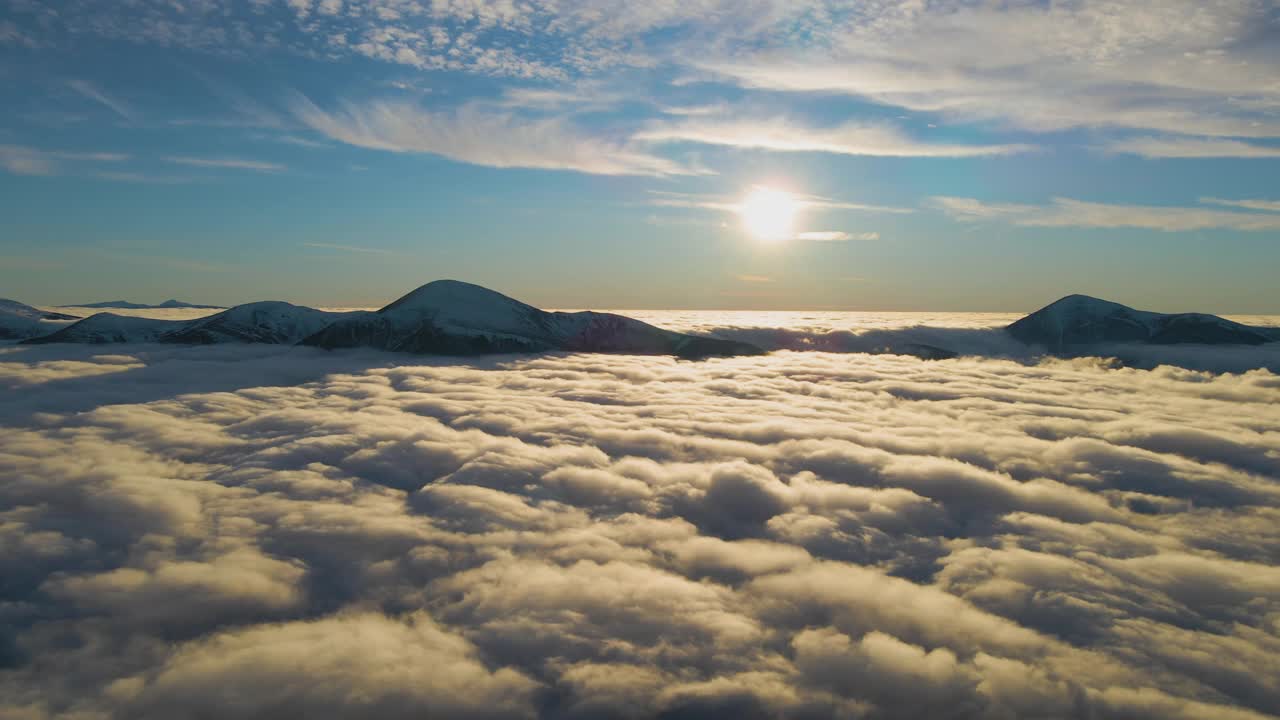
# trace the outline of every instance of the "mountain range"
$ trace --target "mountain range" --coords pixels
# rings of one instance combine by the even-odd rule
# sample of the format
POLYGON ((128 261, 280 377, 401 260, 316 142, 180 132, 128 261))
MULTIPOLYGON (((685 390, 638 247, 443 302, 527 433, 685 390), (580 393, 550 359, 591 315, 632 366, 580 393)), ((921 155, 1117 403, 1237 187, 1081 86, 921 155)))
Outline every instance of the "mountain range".
MULTIPOLYGON (((331 312, 274 301, 249 303, 189 321, 124 316, 103 311, 86 318, 43 310, 10 300, 0 300, 0 338, 31 344, 60 343, 125 343, 148 342, 187 344, 248 343, 297 344, 331 349, 361 347, 420 354, 466 355, 560 351, 671 355, 692 358, 762 353, 761 349, 746 342, 669 331, 622 315, 589 311, 567 313, 544 311, 489 289, 456 280, 439 280, 421 286, 377 311, 331 312)), ((1115 343, 1159 344, 1252 345, 1280 341, 1280 328, 1248 326, 1211 315, 1194 313, 1166 314, 1142 311, 1084 295, 1069 295, 1011 324, 1004 331, 1020 342, 1058 354, 1085 352, 1091 347, 1115 343)), ((880 352, 915 355, 927 359, 946 359, 958 354, 946 348, 907 342, 884 348, 880 352)), ((199 307, 169 300, 163 307, 199 307)))
POLYGON ((170 299, 161 303, 153 305, 120 300, 98 302, 75 305, 62 305, 57 307, 66 308, 120 309, 224 309, 226 306, 193 304, 174 299, 170 299))
POLYGON ((364 347, 422 354, 470 355, 513 352, 572 351, 670 355, 692 358, 721 355, 759 354, 762 350, 746 343, 672 332, 620 315, 587 311, 570 313, 544 311, 480 286, 453 280, 441 280, 427 283, 376 312, 328 312, 281 302, 259 302, 238 306, 195 320, 167 320, 121 316, 103 312, 44 335, 27 337, 25 344, 147 342, 197 344, 240 342, 305 345, 326 348, 364 347))

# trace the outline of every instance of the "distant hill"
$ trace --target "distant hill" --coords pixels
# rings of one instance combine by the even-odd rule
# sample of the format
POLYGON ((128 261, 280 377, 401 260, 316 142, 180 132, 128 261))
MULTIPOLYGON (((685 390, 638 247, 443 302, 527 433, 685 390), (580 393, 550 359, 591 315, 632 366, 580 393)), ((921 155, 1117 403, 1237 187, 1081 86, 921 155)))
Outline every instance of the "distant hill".
POLYGON ((88 343, 93 344, 139 342, 155 342, 181 344, 214 344, 232 342, 294 344, 346 314, 322 311, 281 302, 268 301, 240 305, 210 316, 189 320, 176 320, 123 316, 107 312, 99 313, 47 335, 26 340, 26 344, 67 343, 88 343))
POLYGON ((137 303, 121 300, 71 305, 63 305, 57 307, 74 307, 112 309, 224 309, 225 306, 204 305, 188 303, 174 299, 170 299, 156 305, 137 303))
POLYGON ((0 299, 0 340, 9 340, 30 338, 46 334, 61 326, 60 322, 79 319, 79 316, 47 311, 12 300, 0 299))
POLYGON ((331 349, 361 347, 422 354, 473 355, 489 353, 567 351, 638 354, 663 354, 691 358, 721 355, 759 354, 762 350, 748 343, 677 333, 617 314, 586 311, 570 313, 544 311, 480 286, 452 280, 439 280, 422 286, 375 312, 334 313, 278 302, 260 302, 237 306, 216 314, 192 320, 175 320, 129 317, 103 312, 40 336, 23 340, 26 344, 148 342, 194 344, 240 342, 306 345, 331 349))
POLYGON ((1105 343, 1240 345, 1257 345, 1280 340, 1280 328, 1248 326, 1213 315, 1197 313, 1166 314, 1136 310, 1117 303, 1077 294, 1067 296, 1009 325, 1006 329, 1012 336, 1024 343, 1042 345, 1054 353, 1105 343))

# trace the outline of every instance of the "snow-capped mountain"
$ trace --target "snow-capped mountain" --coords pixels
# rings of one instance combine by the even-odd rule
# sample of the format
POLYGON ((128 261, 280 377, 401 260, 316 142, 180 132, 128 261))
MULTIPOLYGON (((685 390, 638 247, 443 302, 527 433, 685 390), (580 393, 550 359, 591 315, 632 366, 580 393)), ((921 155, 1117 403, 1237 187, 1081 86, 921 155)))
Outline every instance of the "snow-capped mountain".
POLYGON ((214 315, 183 322, 181 328, 168 333, 161 338, 162 342, 193 344, 209 344, 229 342, 292 344, 319 331, 331 323, 348 314, 328 312, 277 301, 268 301, 239 305, 214 315))
POLYGON ((70 314, 47 311, 9 299, 0 299, 0 311, 39 320, 63 321, 80 319, 80 316, 70 314))
POLYGON ((53 333, 24 340, 23 344, 74 343, 101 344, 112 343, 138 343, 159 342, 166 333, 174 331, 185 325, 185 321, 166 320, 125 316, 102 312, 66 326, 53 333))
POLYGON ((1166 314, 1136 310, 1120 304, 1082 295, 1069 295, 1009 325, 1006 330, 1015 338, 1025 343, 1043 345, 1053 352, 1100 343, 1182 344, 1191 343, 1215 345, 1228 344, 1256 345, 1280 340, 1280 328, 1252 327, 1211 315, 1196 313, 1166 314))
POLYGON ((368 347, 405 352, 468 355, 498 352, 535 352, 555 350, 675 355, 685 357, 760 353, 759 348, 743 343, 671 332, 624 316, 589 311, 570 313, 544 311, 483 287, 455 280, 439 280, 422 286, 375 312, 353 313, 303 340, 302 344, 328 348, 368 347))
POLYGON ((347 314, 327 312, 282 302, 267 301, 237 306, 211 316, 189 320, 169 320, 123 316, 107 313, 99 313, 46 336, 28 339, 27 344, 38 344, 64 342, 94 343, 149 342, 190 344, 210 344, 232 342, 294 344, 347 314))
POLYGON ((77 305, 64 305, 58 307, 76 307, 102 309, 222 309, 226 306, 193 304, 174 299, 170 299, 161 303, 152 305, 121 300, 96 302, 77 305))
POLYGON ((762 351, 747 343, 671 332, 624 316, 586 311, 573 313, 544 311, 483 287, 453 280, 441 280, 422 286, 376 312, 333 313, 281 302, 260 302, 237 306, 207 317, 181 321, 122 316, 103 312, 48 333, 27 332, 25 343, 36 344, 65 342, 84 343, 146 342, 200 344, 235 342, 307 345, 326 348, 363 347, 424 354, 470 355, 511 352, 539 352, 553 350, 677 355, 683 357, 754 354, 762 351))
POLYGON ((61 327, 64 321, 77 320, 78 316, 61 313, 45 311, 13 300, 0 299, 0 340, 23 339, 47 334, 61 327))

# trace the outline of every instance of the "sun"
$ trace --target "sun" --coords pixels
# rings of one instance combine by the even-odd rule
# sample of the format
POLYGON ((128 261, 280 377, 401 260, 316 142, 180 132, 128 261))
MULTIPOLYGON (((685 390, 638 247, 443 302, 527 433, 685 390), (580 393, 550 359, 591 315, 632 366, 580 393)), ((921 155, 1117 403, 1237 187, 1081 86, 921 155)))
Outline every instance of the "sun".
POLYGON ((751 235, 760 240, 776 242, 793 238, 795 218, 801 205, 790 192, 762 186, 756 186, 742 201, 738 209, 744 227, 751 235))

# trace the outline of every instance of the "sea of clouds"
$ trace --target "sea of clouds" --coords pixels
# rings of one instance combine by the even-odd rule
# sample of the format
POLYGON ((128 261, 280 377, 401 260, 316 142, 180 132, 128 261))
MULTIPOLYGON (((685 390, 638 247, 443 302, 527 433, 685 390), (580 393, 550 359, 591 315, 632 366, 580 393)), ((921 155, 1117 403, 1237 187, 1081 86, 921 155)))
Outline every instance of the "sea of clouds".
POLYGON ((1268 370, 1215 374, 1165 366, 1146 371, 1099 359, 1045 360, 980 357, 931 362, 904 356, 782 351, 759 357, 686 362, 668 358, 561 354, 458 360, 270 346, 62 346, 0 346, 0 718, 833 718, 1263 718, 1280 708, 1280 380, 1268 370))
MULTIPOLYGON (((1008 359, 1033 363, 1041 361, 1045 348, 1019 342, 1005 332, 1004 327, 1024 316, 1018 313, 936 312, 778 311, 636 310, 609 310, 675 331, 746 342, 768 351, 786 350, 810 352, 929 355, 936 348, 966 356, 1008 359)), ((1239 373, 1262 368, 1280 375, 1280 342, 1259 346, 1224 346, 1123 344, 1095 345, 1081 351, 1094 356, 1103 356, 1129 367, 1152 369, 1163 365, 1221 373, 1239 373)), ((193 308, 163 309, 107 309, 114 314, 172 320, 189 320, 213 314, 220 310, 193 308)), ((1248 325, 1280 327, 1279 315, 1231 315, 1226 318, 1248 325)), ((47 308, 86 317, 103 310, 83 307, 47 308)), ((325 307, 332 312, 377 309, 353 307, 325 307)))

